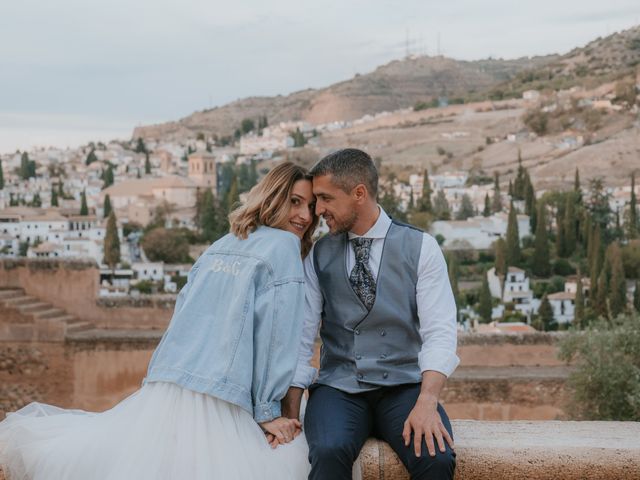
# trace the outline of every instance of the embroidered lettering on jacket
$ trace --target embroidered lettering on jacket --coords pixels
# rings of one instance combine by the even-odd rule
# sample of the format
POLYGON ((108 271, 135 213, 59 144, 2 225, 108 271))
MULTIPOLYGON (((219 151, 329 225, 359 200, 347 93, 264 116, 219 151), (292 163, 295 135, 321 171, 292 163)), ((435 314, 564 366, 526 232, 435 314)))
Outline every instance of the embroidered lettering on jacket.
POLYGON ((237 277, 240 273, 241 262, 237 261, 231 262, 226 262, 221 259, 215 259, 212 264, 211 269, 214 272, 221 272, 226 274, 230 274, 237 277))

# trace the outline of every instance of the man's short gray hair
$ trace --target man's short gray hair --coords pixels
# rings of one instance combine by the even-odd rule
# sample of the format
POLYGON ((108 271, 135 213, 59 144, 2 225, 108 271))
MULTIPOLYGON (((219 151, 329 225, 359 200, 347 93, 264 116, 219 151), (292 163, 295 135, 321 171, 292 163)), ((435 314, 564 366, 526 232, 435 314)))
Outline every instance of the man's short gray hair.
POLYGON ((324 157, 311 169, 310 173, 313 177, 327 175, 332 175, 332 183, 348 194, 359 184, 365 185, 371 197, 376 198, 378 183, 378 174, 373 161, 367 153, 361 150, 352 148, 339 150, 324 157))

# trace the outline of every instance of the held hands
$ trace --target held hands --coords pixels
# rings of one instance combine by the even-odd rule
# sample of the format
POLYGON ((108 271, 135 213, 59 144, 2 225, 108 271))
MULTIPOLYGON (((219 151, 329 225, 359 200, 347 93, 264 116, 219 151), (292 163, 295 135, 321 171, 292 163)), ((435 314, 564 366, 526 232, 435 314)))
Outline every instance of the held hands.
POLYGON ((260 423, 261 427, 265 433, 268 442, 272 448, 276 448, 278 445, 282 445, 290 442, 300 434, 302 430, 302 426, 299 420, 282 417, 278 417, 271 421, 260 423))
POLYGON ((420 395, 415 405, 404 424, 403 435, 406 448, 410 445, 411 435, 412 430, 414 434, 414 450, 417 457, 421 456, 422 437, 424 436, 429 454, 432 457, 436 455, 434 441, 434 436, 440 452, 445 452, 445 440, 453 450, 454 446, 453 441, 445 427, 437 410, 437 398, 424 397, 420 395))

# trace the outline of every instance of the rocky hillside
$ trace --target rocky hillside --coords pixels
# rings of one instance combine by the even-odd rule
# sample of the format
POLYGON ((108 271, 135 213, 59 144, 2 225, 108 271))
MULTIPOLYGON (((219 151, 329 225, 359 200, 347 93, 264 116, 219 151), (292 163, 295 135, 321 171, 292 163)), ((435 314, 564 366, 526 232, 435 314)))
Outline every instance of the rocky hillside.
POLYGON ((537 69, 555 60, 556 56, 503 60, 459 61, 440 56, 434 57, 423 56, 415 58, 393 61, 367 74, 357 75, 353 78, 322 89, 312 89, 296 92, 286 96, 264 97, 250 97, 208 110, 200 111, 174 122, 136 128, 133 137, 174 139, 178 140, 196 136, 198 132, 222 136, 232 134, 243 118, 255 118, 266 114, 270 123, 291 120, 305 120, 316 124, 339 120, 350 120, 383 111, 390 111, 413 106, 420 102, 427 102, 444 95, 452 99, 463 99, 471 95, 486 96, 488 91, 516 77, 519 73, 537 69))
POLYGON ((548 89, 555 90, 564 89, 578 85, 588 88, 593 88, 604 83, 614 81, 629 75, 640 65, 640 25, 627 30, 594 40, 583 47, 577 48, 566 54, 556 58, 545 65, 523 71, 518 74, 512 79, 498 86, 492 90, 490 97, 498 99, 505 98, 519 98, 523 91, 531 89, 542 90, 548 89))

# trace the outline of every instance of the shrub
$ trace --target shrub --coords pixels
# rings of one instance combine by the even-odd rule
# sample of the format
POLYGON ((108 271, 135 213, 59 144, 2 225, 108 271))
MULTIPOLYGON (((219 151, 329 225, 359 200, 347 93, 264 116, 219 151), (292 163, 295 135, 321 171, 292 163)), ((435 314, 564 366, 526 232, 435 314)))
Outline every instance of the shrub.
POLYGON ((595 420, 640 421, 640 318, 636 316, 622 316, 611 323, 601 319, 589 325, 585 331, 579 332, 574 331, 560 342, 560 357, 567 362, 574 360, 576 367, 569 379, 569 385, 572 389, 572 407, 569 411, 578 419, 595 420))
POLYGON ((566 276, 575 274, 576 272, 575 268, 572 266, 568 260, 563 258, 559 258, 554 262, 553 269, 554 274, 561 276, 566 276))

